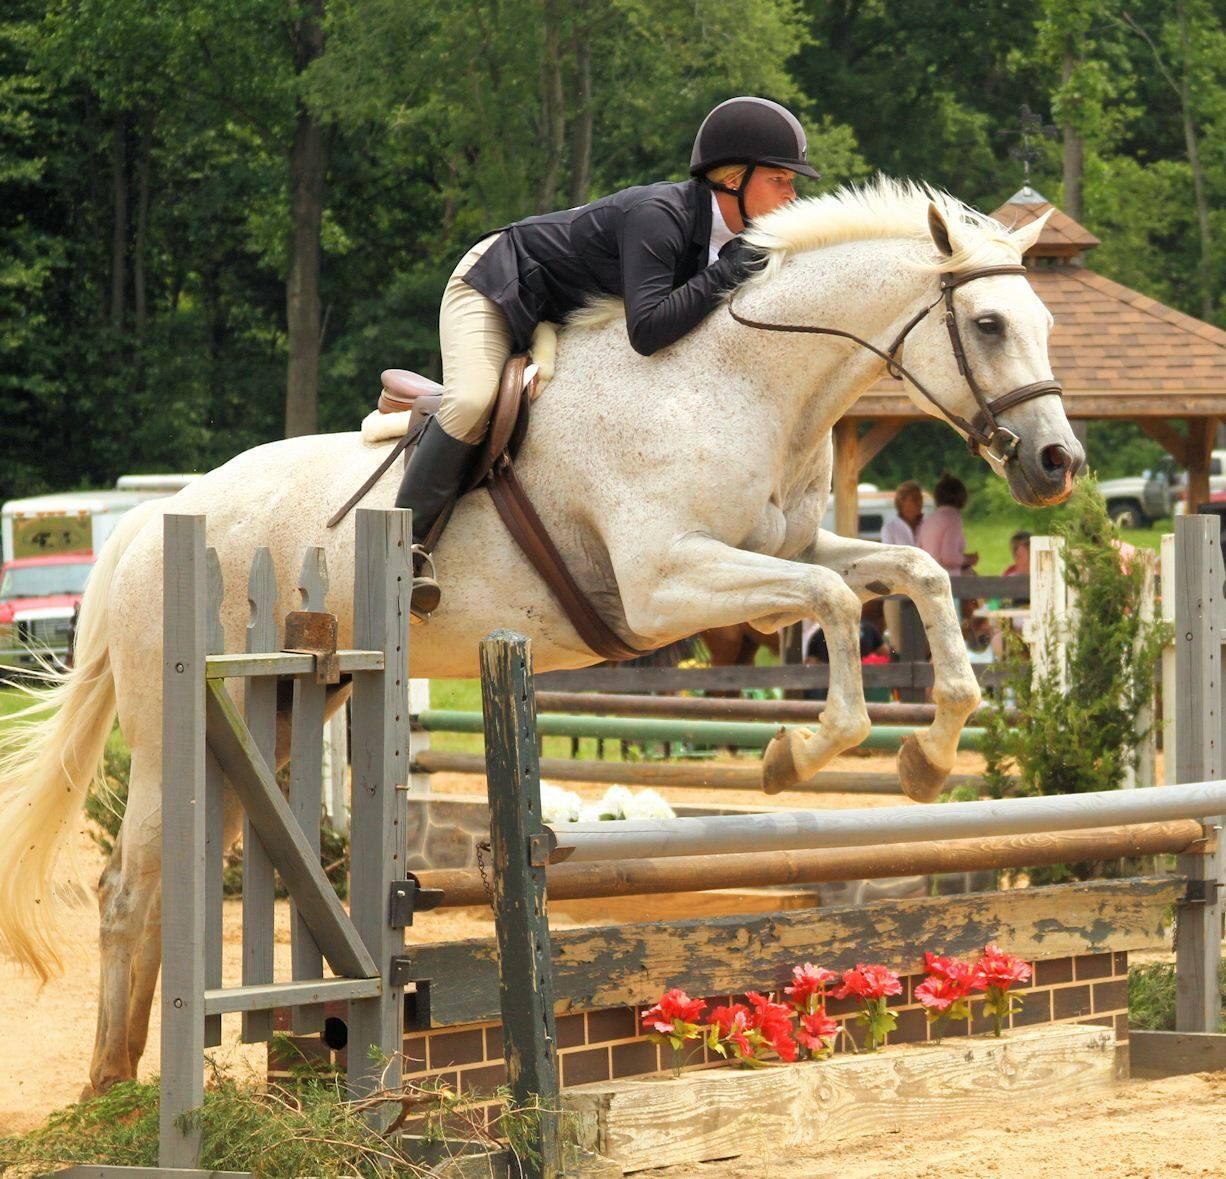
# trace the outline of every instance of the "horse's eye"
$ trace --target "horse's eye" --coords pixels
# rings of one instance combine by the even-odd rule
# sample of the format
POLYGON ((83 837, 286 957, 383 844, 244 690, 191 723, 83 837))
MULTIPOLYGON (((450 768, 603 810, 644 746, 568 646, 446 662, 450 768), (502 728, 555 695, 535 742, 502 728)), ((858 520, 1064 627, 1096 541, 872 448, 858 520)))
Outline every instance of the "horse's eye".
POLYGON ((997 336, 1004 334, 1004 320, 998 315, 991 314, 978 317, 975 322, 982 335, 997 336))

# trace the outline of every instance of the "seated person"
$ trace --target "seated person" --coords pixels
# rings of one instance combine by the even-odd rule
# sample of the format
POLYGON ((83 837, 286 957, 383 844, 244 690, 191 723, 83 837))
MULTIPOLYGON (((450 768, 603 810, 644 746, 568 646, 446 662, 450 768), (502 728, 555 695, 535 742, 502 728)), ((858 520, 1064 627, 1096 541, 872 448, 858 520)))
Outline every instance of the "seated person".
MULTIPOLYGON (((859 650, 862 665, 878 665, 890 662, 890 649, 881 632, 872 622, 861 620, 859 650)), ((805 665, 829 664, 829 653, 823 631, 819 627, 810 635, 805 651, 805 665)), ((889 688, 866 688, 865 695, 866 700, 887 701, 891 698, 889 688)), ((804 699, 825 701, 827 694, 826 688, 809 688, 804 691, 804 699)))

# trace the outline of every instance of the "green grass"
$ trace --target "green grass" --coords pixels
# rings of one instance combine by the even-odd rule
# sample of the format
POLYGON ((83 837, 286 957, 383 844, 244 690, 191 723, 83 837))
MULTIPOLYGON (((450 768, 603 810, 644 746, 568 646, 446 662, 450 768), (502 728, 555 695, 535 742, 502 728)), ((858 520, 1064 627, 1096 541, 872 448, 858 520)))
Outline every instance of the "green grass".
MULTIPOLYGON (((1131 1026, 1136 1029, 1164 1031, 1175 1031, 1176 984, 1174 963, 1158 962, 1132 966, 1128 974, 1129 1018, 1131 1026)), ((1224 999, 1226 999, 1226 959, 1222 959, 1219 975, 1219 984, 1224 999)), ((1226 1033, 1226 1013, 1218 1029, 1226 1033)))
MULTIPOLYGON (((979 553, 977 571, 980 576, 998 576, 1013 560, 1009 548, 1009 537, 1018 530, 1036 531, 1033 522, 1022 517, 996 516, 989 519, 968 520, 964 525, 967 551, 979 553)), ((1173 522, 1169 519, 1158 521, 1151 529, 1127 530, 1122 532, 1123 539, 1134 546, 1159 551, 1163 534, 1173 530, 1173 522)))

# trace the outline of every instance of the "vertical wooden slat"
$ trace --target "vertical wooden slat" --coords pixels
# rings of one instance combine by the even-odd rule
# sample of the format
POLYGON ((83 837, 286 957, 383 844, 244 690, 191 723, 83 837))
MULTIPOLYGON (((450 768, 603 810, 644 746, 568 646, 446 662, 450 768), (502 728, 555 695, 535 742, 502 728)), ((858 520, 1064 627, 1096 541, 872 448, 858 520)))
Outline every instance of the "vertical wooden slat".
POLYGON ((385 652, 385 671, 354 674, 352 703, 350 912, 354 925, 383 975, 385 990, 379 998, 351 1002, 348 1044, 348 1083, 355 1095, 370 1092, 382 1084, 394 1086, 400 1081, 404 1015, 404 992, 390 986, 391 960, 404 951, 404 930, 390 926, 389 900, 393 882, 404 878, 407 849, 407 796, 409 748, 409 607, 412 583, 411 512, 359 509, 356 513, 356 558, 354 604, 354 646, 385 652), (386 1066, 369 1059, 368 1048, 373 1045, 390 1061, 386 1066))
MULTIPOLYGON (((1176 646, 1172 640, 1163 650, 1161 663, 1162 695, 1163 784, 1172 784, 1177 781, 1175 772, 1178 716, 1176 709, 1176 646)), ((1175 535, 1171 533, 1162 536, 1160 555, 1161 603, 1162 619, 1170 624, 1173 633, 1175 618, 1176 579, 1175 568, 1175 535)))
POLYGON ((205 953, 205 771, 206 751, 204 715, 207 587, 204 516, 167 515, 164 519, 163 658, 163 813, 161 1089, 159 1124, 159 1159, 161 1167, 196 1168, 199 1164, 200 1134, 198 1128, 178 1125, 179 1118, 202 1105, 205 953))
POLYGON ((343 703, 326 723, 323 747, 323 794, 324 812, 332 829, 346 835, 349 828, 347 798, 348 734, 348 703, 343 703))
MULTIPOLYGON (((225 779, 214 757, 209 752, 206 756, 206 779, 205 838, 206 860, 205 899, 205 988, 220 988, 222 980, 223 928, 224 795, 225 779)), ((225 590, 219 558, 212 547, 206 550, 207 590, 206 646, 208 654, 224 654, 224 637, 220 613, 225 590)), ((206 1048, 219 1046, 222 1041, 222 1020, 219 1014, 205 1015, 204 1044, 206 1048)))
MULTIPOLYGON (((275 878, 272 863, 248 816, 244 815, 243 852, 243 949, 242 980, 244 985, 268 984, 274 981, 275 907, 275 878)), ((277 650, 277 586, 270 550, 261 547, 254 556, 248 583, 249 620, 246 633, 247 652, 264 652, 277 650)), ((260 756, 271 770, 275 770, 276 716, 276 678, 263 676, 247 680, 245 695, 245 717, 260 756)), ((268 1011, 243 1012, 242 1037, 245 1042, 267 1041, 273 1033, 272 1013, 268 1011)))
MULTIPOLYGON (((1156 784, 1156 740, 1154 710, 1154 686, 1152 682, 1147 700, 1137 714, 1134 731, 1145 733, 1137 745, 1137 767, 1127 766, 1120 784, 1122 788, 1134 788, 1138 785, 1149 786, 1156 784)), ((1155 614, 1155 569, 1157 554, 1147 550, 1137 550, 1133 559, 1139 563, 1142 571, 1142 581, 1139 606, 1139 616, 1144 623, 1152 624, 1155 614)))
MULTIPOLYGON (((1176 707, 1179 720, 1176 751, 1176 782, 1217 780, 1223 776, 1221 650, 1223 618, 1223 566, 1219 541, 1219 523, 1216 517, 1188 516, 1176 518, 1175 589, 1176 707)), ((1188 878, 1190 890, 1203 890, 1203 899, 1191 896, 1177 907, 1176 966, 1176 1031, 1217 1032, 1220 1013, 1218 970, 1221 954, 1223 857, 1220 837, 1223 817, 1205 820, 1218 831, 1207 854, 1178 856, 1178 871, 1188 878)))
POLYGON ((1067 674, 1067 638, 1070 624, 1068 590, 1064 577, 1063 539, 1058 537, 1044 537, 1034 536, 1030 543, 1031 563, 1030 572, 1031 604, 1025 637, 1030 647, 1033 672, 1036 681, 1053 673, 1062 685, 1067 674))
POLYGON ((533 843, 543 832, 536 736, 536 718, 529 640, 510 631, 496 631, 481 642, 480 650, 488 793, 491 818, 492 881, 500 964, 500 995, 508 1082, 517 1106, 540 1109, 539 1163, 523 1160, 526 1175, 553 1176, 558 1168, 557 1116, 558 1085, 554 1004, 543 851, 533 855, 533 843))
MULTIPOLYGON (((901 663, 927 662, 930 657, 927 639, 919 612, 913 601, 907 597, 898 602, 901 634, 897 637, 899 659, 901 663)), ((899 699, 903 702, 924 702, 928 691, 922 687, 910 687, 899 689, 899 699)))
MULTIPOLYGON (((297 676, 293 686, 289 801, 291 810, 316 857, 320 851, 320 828, 322 808, 322 753, 326 686, 316 683, 313 676, 297 676)), ((301 914, 295 906, 291 924, 292 977, 296 980, 319 979, 323 972, 322 955, 301 914)), ((306 549, 298 583, 302 610, 325 612, 328 581, 323 549, 316 546, 306 549)), ((324 1024, 323 1005, 305 1005, 294 1008, 292 1015, 293 1029, 298 1035, 322 1031, 324 1024)))
MULTIPOLYGON (((326 686, 314 683, 313 677, 299 676, 294 679, 292 715, 289 801, 291 810, 317 860, 320 853, 320 825, 322 805, 322 774, 321 753, 326 686)), ((301 914, 295 905, 292 916, 291 927, 292 976, 295 981, 322 978, 322 955, 301 914)), ((323 1005, 303 1005, 293 1010, 293 1030, 300 1035, 323 1030, 324 1014, 323 1005)))
MULTIPOLYGON (((411 715, 416 715, 430 708, 430 680, 412 677, 409 681, 409 706, 411 715)), ((430 733, 423 729, 417 729, 411 733, 411 748, 414 759, 430 748, 430 733)), ((411 794, 429 792, 430 777, 427 773, 412 772, 409 784, 411 794)))

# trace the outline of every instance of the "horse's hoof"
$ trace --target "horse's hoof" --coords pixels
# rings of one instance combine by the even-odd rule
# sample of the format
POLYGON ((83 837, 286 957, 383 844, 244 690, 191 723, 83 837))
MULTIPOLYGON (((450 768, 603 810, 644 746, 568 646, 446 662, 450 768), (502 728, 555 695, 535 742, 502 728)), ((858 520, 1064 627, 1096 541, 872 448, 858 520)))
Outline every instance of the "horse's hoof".
POLYGON ((933 764, 924 752, 914 734, 909 734, 902 742, 898 756, 898 768, 901 786, 905 795, 916 802, 927 803, 935 801, 940 794, 949 772, 933 764))
POLYGON ((794 754, 793 741, 802 740, 807 733, 803 730, 787 730, 781 728, 768 745, 763 756, 762 767, 762 790, 768 794, 775 794, 795 786, 800 780, 794 754))

